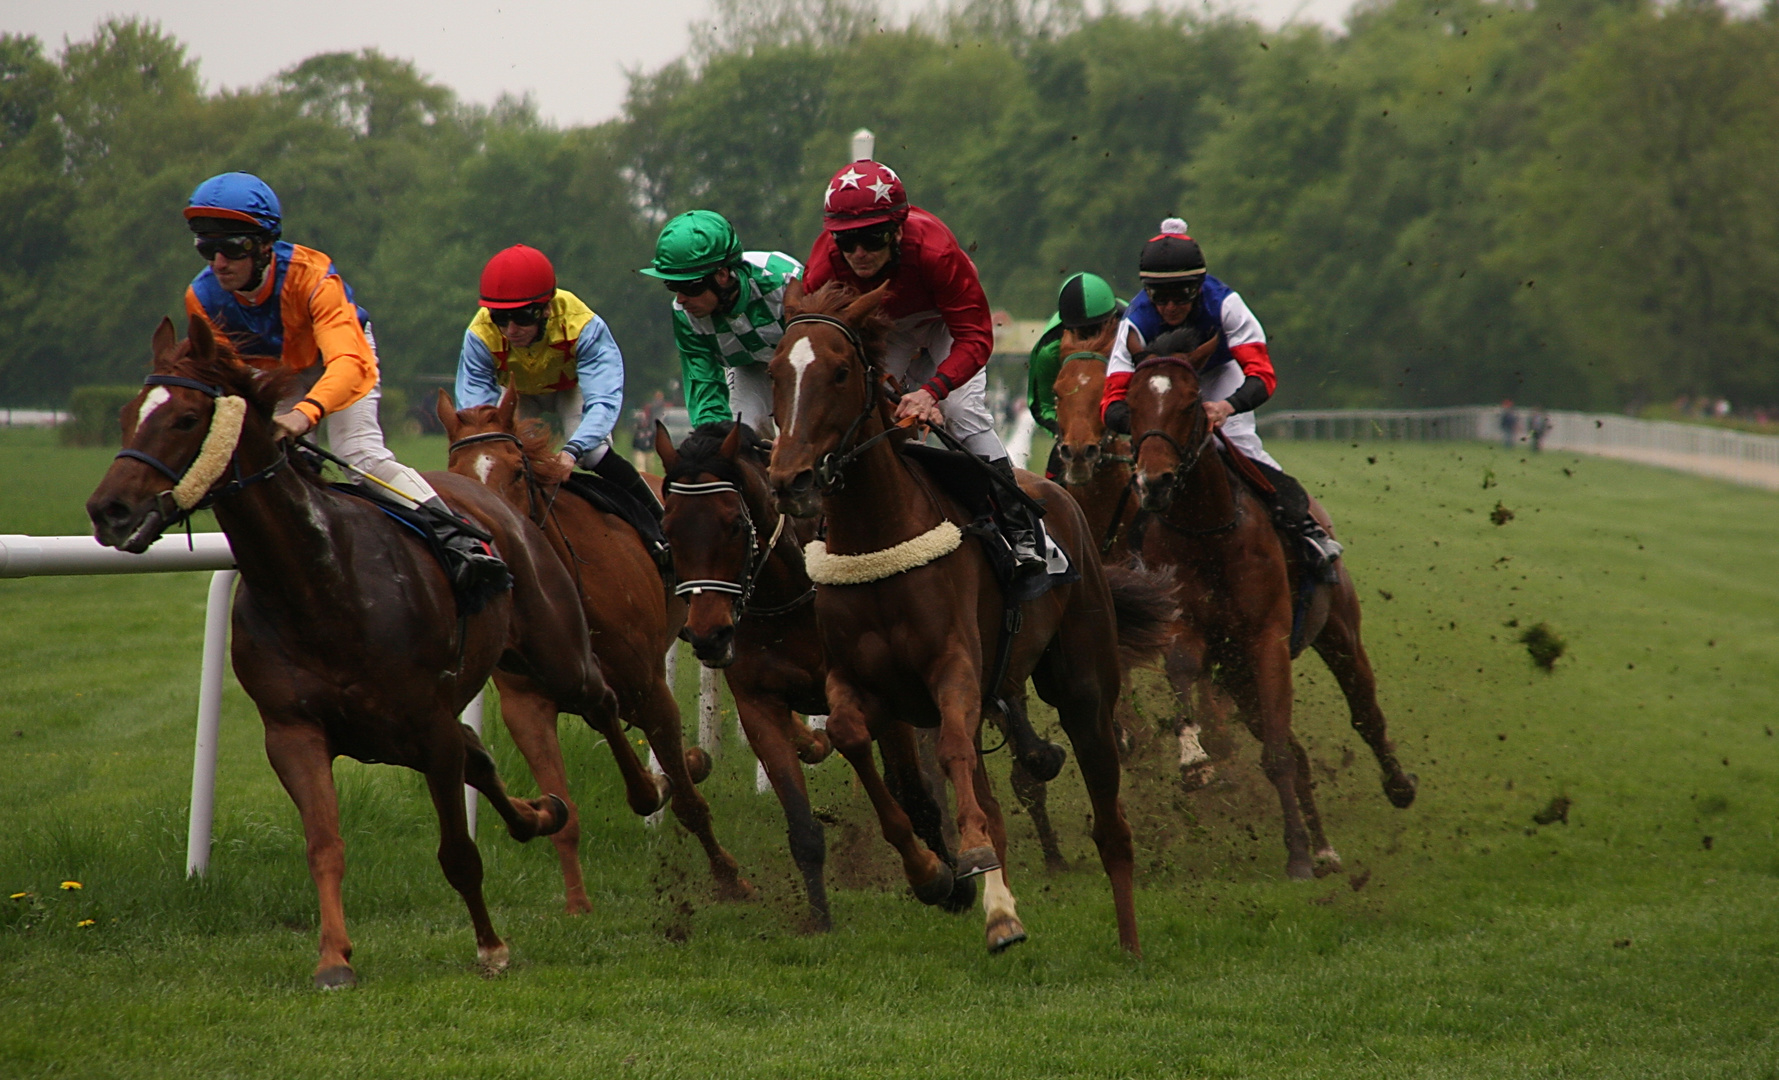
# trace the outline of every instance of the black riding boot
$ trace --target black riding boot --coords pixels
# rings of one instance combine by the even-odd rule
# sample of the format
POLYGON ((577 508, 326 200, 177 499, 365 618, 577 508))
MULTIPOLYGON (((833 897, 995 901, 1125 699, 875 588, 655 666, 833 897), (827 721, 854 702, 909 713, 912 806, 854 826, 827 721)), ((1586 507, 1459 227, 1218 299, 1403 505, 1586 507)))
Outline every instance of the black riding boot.
MULTIPOLYGON (((1017 576, 1023 577, 1039 575, 1046 571, 1047 565, 1037 546, 1037 525, 1029 510, 1022 501, 1011 497, 996 498, 1006 538, 1015 555, 1017 576)), ((1017 484, 1009 458, 989 460, 989 465, 1017 490, 1017 484)))
POLYGON ((1333 584, 1339 581, 1336 563, 1343 551, 1342 545, 1328 534, 1309 512, 1309 496, 1298 480, 1257 460, 1255 464, 1275 488, 1271 509, 1276 527, 1287 536, 1295 535, 1301 538, 1304 553, 1310 566, 1325 583, 1333 584))
POLYGON ((457 594, 466 600, 466 606, 478 610, 487 599, 512 588, 512 577, 505 563, 493 554, 488 542, 493 538, 478 526, 458 517, 439 497, 435 496, 420 505, 431 515, 434 533, 446 555, 446 566, 457 594))

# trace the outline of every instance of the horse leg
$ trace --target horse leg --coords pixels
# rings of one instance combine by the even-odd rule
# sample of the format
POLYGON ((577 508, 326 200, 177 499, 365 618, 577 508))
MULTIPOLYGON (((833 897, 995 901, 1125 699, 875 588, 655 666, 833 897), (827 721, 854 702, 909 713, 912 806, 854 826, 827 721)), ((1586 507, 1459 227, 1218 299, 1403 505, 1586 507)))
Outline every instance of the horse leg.
POLYGON ((1371 748, 1382 771, 1384 793, 1394 807, 1405 808, 1412 804, 1416 796, 1417 778, 1404 772, 1397 759, 1394 746, 1388 737, 1386 721, 1376 697, 1376 680, 1360 636, 1360 611, 1354 588, 1343 566, 1340 584, 1334 588, 1328 619, 1313 645, 1338 682, 1348 703, 1352 725, 1371 748))
POLYGON ((998 801, 995 797, 982 758, 978 754, 973 772, 973 788, 986 819, 986 825, 999 866, 984 872, 982 896, 987 950, 993 955, 1027 939, 1027 933, 1017 916, 1016 900, 1007 883, 1006 830, 998 801))
POLYGON ((625 786, 627 803, 634 813, 645 817, 658 811, 667 805, 671 789, 668 777, 655 777, 644 766, 630 743, 619 717, 615 697, 608 692, 582 719, 589 727, 603 736, 614 757, 625 786))
POLYGON ((539 836, 556 835, 569 821, 569 807, 565 799, 549 792, 534 800, 518 800, 510 797, 498 775, 493 758, 474 731, 465 725, 459 725, 462 739, 464 781, 484 795, 505 823, 512 838, 523 843, 539 836))
POLYGON ((884 838, 900 855, 905 876, 918 900, 928 905, 942 903, 951 896, 955 882, 951 866, 918 840, 908 814, 879 774, 872 752, 871 728, 862 704, 849 688, 839 684, 831 674, 827 683, 830 708, 828 731, 834 746, 853 767, 873 806, 884 838))
MULTIPOLYGON (((437 857, 447 880, 463 899, 469 911, 476 938, 478 960, 486 972, 493 973, 503 970, 509 962, 509 949, 494 931, 482 892, 483 868, 478 849, 468 832, 466 811, 461 792, 465 780, 466 742, 446 742, 432 754, 425 775, 440 826, 440 840, 437 857)), ((493 800, 497 810, 512 803, 503 797, 493 800)))
POLYGON ((277 775, 298 809, 304 828, 307 860, 319 899, 321 931, 318 963, 313 978, 317 989, 356 987, 356 975, 350 964, 352 945, 346 932, 341 890, 345 866, 343 841, 340 834, 337 795, 332 776, 332 754, 324 732, 317 726, 277 721, 264 716, 266 753, 277 775))
POLYGON ((1290 661, 1283 634, 1259 633, 1243 659, 1243 669, 1232 681, 1231 690, 1263 744, 1261 767, 1277 791, 1282 809, 1284 837, 1288 855, 1287 874, 1293 879, 1308 880, 1314 877, 1309 834, 1298 797, 1296 784, 1297 760, 1292 748, 1291 719, 1292 689, 1290 661))
MULTIPOLYGON (((1047 802, 1047 785, 1037 779, 1026 769, 1018 755, 1013 755, 1010 767, 1010 781, 1014 794, 1033 824, 1043 851, 1047 870, 1057 872, 1067 868, 1067 861, 1063 855, 1048 813, 1047 802)), ((1024 707, 1022 700, 1014 707, 1024 707)))
POLYGON ((1200 740, 1203 720, 1217 712, 1212 706, 1214 690, 1204 672, 1202 644, 1183 634, 1168 651, 1164 661, 1167 678, 1182 708, 1174 730, 1179 748, 1179 770, 1181 786, 1187 791, 1200 790, 1215 778, 1215 766, 1200 740))
POLYGON ((682 734, 678 705, 661 679, 645 690, 645 696, 638 711, 638 720, 671 787, 670 799, 674 815, 698 839, 705 851, 720 900, 740 900, 752 898, 755 889, 740 873, 738 863, 715 838, 708 804, 693 782, 682 734))
MULTIPOLYGON (((938 767, 936 753, 937 729, 917 729, 898 721, 888 721, 876 729, 876 742, 883 761, 884 777, 889 791, 907 815, 915 834, 950 867, 955 865, 956 831, 946 803, 946 782, 938 767)), ((959 914, 974 906, 976 898, 975 878, 953 878, 952 892, 937 904, 948 913, 959 914)))
POLYGON ((1001 865, 992 842, 986 813, 975 789, 975 776, 979 760, 976 744, 981 720, 980 681, 967 663, 955 663, 934 682, 933 697, 941 717, 938 753, 941 766, 951 781, 954 790, 960 851, 957 862, 957 873, 965 878, 984 873, 1001 865))
POLYGON ((568 915, 588 913, 593 909, 585 891, 582 869, 578 854, 579 828, 578 809, 570 797, 557 731, 559 708, 555 702, 536 691, 527 679, 497 671, 494 680, 499 691, 503 721, 542 792, 560 799, 567 808, 567 818, 561 829, 550 836, 558 855, 565 888, 565 907, 568 915))
POLYGON ((1311 766, 1307 752, 1293 733, 1290 742, 1295 762, 1294 781, 1298 799, 1314 852, 1315 872, 1317 877, 1339 872, 1343 869, 1340 857, 1327 840, 1314 796, 1311 766))
POLYGON ((785 703, 744 693, 734 694, 741 726, 780 802, 786 817, 788 844, 792 858, 803 877, 810 906, 809 929, 823 933, 832 927, 824 880, 825 848, 824 830, 812 814, 796 741, 795 728, 807 732, 785 703))

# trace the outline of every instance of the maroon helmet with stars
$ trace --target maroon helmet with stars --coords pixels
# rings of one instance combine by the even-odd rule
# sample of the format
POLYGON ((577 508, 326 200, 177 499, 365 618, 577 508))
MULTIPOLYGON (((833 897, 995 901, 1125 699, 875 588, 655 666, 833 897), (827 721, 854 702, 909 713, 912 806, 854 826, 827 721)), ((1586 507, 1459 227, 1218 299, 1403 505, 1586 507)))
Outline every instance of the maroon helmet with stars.
POLYGON ((888 222, 900 222, 907 217, 909 209, 903 184, 895 172, 887 166, 870 160, 857 160, 837 172, 828 185, 824 200, 825 227, 831 232, 845 231, 888 222))

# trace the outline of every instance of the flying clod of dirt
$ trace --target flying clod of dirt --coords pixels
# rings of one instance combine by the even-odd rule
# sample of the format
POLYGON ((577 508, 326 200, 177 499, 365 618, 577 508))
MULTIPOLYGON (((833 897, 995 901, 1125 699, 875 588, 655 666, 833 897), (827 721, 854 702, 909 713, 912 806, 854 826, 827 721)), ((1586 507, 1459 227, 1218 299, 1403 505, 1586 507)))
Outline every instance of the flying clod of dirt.
POLYGON ((1553 671, 1556 661, 1566 653, 1566 642, 1550 628, 1547 623, 1541 622, 1524 631, 1518 639, 1524 644, 1531 659, 1535 665, 1547 672, 1553 671))
POLYGON ((1565 795, 1558 795, 1552 799, 1545 809, 1534 815, 1533 820, 1540 825, 1549 825, 1559 822, 1568 825, 1568 813, 1571 806, 1571 800, 1565 795))
POLYGON ((1515 513, 1498 501, 1490 516, 1490 520, 1497 526, 1502 526, 1515 519, 1515 513))

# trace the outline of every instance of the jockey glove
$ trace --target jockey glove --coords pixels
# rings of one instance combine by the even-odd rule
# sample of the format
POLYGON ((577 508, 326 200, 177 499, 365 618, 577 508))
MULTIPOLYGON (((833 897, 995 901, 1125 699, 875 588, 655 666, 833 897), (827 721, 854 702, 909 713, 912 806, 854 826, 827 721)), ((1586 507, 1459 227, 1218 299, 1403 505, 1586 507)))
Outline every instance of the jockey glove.
POLYGON ((1130 409, 1128 402, 1121 399, 1111 403, 1105 409, 1103 417, 1105 425, 1108 429, 1123 435, 1129 435, 1131 430, 1130 409))

